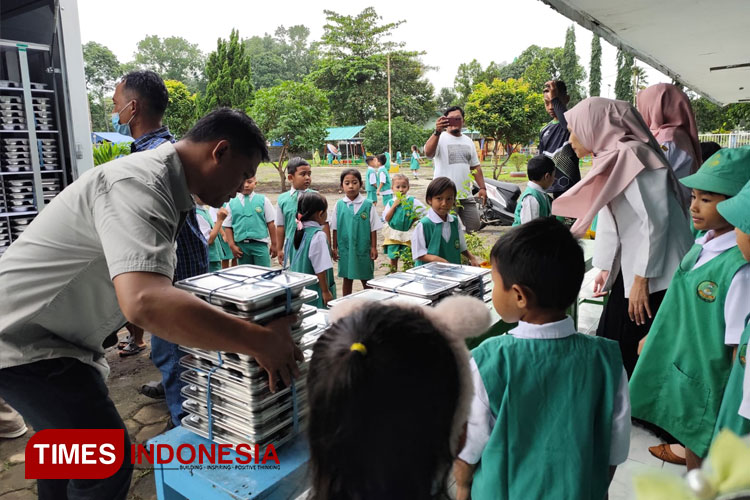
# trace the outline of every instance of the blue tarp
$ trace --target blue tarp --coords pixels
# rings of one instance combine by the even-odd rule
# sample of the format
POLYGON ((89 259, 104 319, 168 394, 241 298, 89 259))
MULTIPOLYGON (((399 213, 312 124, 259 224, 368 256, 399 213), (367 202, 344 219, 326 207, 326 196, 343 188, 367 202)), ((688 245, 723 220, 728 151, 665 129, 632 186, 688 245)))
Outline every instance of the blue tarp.
POLYGON ((96 144, 104 141, 111 142, 116 144, 133 142, 134 140, 132 137, 114 132, 92 132, 92 143, 96 144))

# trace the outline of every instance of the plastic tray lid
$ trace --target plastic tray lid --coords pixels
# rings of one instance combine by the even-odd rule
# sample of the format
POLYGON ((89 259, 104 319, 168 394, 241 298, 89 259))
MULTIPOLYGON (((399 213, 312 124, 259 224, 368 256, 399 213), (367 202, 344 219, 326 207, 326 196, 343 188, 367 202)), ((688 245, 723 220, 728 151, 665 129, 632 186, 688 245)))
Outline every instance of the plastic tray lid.
POLYGON ((416 274, 437 279, 444 279, 457 282, 464 286, 480 279, 483 279, 485 275, 489 275, 491 271, 483 268, 446 263, 433 262, 412 268, 406 272, 412 274, 416 274))
POLYGON ((451 291, 457 287, 457 282, 444 281, 413 274, 403 272, 388 275, 384 277, 368 281, 368 285, 378 289, 389 291, 395 293, 409 295, 433 300, 438 297, 451 291))
POLYGON ((367 289, 352 294, 348 296, 342 297, 329 302, 329 307, 333 307, 349 300, 360 299, 371 301, 399 301, 422 305, 430 305, 432 301, 417 297, 404 295, 400 295, 396 293, 390 292, 380 289, 367 289))

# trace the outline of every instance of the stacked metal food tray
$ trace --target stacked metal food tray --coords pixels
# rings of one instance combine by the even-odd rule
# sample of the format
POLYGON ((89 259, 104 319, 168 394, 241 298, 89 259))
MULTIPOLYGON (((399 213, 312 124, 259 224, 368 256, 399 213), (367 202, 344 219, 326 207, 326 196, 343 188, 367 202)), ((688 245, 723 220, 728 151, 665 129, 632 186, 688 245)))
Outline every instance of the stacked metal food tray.
POLYGON ((42 186, 45 204, 50 202, 53 197, 57 196, 61 192, 62 188, 62 180, 60 174, 46 174, 42 170, 42 186))
POLYGON ((35 209, 35 203, 33 185, 33 178, 24 176, 13 176, 4 178, 5 196, 5 202, 8 212, 27 212, 35 209))
POLYGON ((40 167, 43 171, 60 170, 60 163, 58 153, 57 139, 42 139, 37 141, 39 144, 40 167))
POLYGON ((444 298, 453 294, 458 287, 456 282, 444 280, 438 280, 431 278, 410 273, 403 272, 399 273, 394 273, 383 277, 368 281, 368 285, 375 289, 382 290, 396 294, 419 298, 427 300, 431 304, 435 304, 444 298))
POLYGON ((452 282, 457 284, 455 291, 456 294, 473 296, 485 300, 486 288, 487 283, 491 282, 491 269, 447 263, 431 262, 408 270, 407 273, 442 281, 452 282))
MULTIPOLYGON (((34 111, 35 130, 48 131, 55 129, 54 120, 52 113, 51 98, 49 97, 32 97, 32 107, 34 111)), ((42 84, 34 84, 37 85, 44 85, 42 84)))
MULTIPOLYGON (((0 218, 0 255, 4 254, 5 251, 10 244, 10 229, 6 218, 0 218)), ((1 202, 0 206, 2 206, 1 202)))
POLYGON ((15 241, 19 237, 32 221, 34 217, 9 217, 10 225, 10 232, 12 236, 11 241, 15 241))
POLYGON ((328 307, 333 307, 349 300, 358 299, 371 301, 386 302, 390 303, 397 302, 420 305, 431 305, 430 300, 414 296, 399 294, 390 292, 380 289, 366 289, 334 300, 328 303, 328 307))
POLYGON ((24 112, 23 102, 21 97, 17 95, 2 95, 0 98, 0 130, 19 131, 26 130, 26 120, 24 112))
POLYGON ((29 148, 29 140, 26 138, 4 138, 0 144, 0 171, 13 173, 22 172, 31 172, 31 164, 29 148))
POLYGON ((179 364, 187 370, 180 377, 186 384, 182 391, 185 400, 183 407, 187 414, 182 421, 183 426, 192 432, 220 443, 234 444, 245 443, 280 446, 292 438, 305 424, 307 411, 306 396, 306 374, 314 343, 326 327, 318 317, 318 310, 306 303, 316 300, 317 294, 303 287, 316 283, 317 277, 300 273, 275 271, 264 267, 243 265, 181 281, 176 286, 192 293, 228 313, 252 322, 263 324, 291 314, 298 316, 291 332, 292 338, 304 353, 305 361, 299 364, 301 376, 296 379, 294 388, 280 386, 275 394, 270 392, 267 374, 254 358, 244 354, 210 351, 194 348, 181 348, 185 353, 179 364), (209 383, 211 407, 209 411, 209 383))

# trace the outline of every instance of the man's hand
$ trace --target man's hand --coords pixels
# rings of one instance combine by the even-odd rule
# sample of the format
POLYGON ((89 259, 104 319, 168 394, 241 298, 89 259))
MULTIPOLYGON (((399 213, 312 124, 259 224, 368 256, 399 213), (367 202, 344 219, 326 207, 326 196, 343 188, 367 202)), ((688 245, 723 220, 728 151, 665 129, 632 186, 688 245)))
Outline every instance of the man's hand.
POLYGON ((230 244, 230 248, 234 257, 234 258, 238 259, 242 257, 244 255, 242 250, 235 244, 231 245, 230 244))
POLYGON ((485 205, 487 200, 487 193, 485 188, 480 188, 476 195, 476 197, 480 202, 481 205, 485 205))
POLYGON ((222 221, 226 219, 228 215, 228 211, 224 206, 217 211, 217 220, 218 220, 222 221))
POLYGON ((446 116, 442 116, 438 118, 436 122, 435 129, 437 133, 441 133, 446 130, 449 124, 449 120, 446 116))
POLYGON ((267 371, 269 378, 269 387, 274 393, 280 376, 285 385, 289 386, 293 377, 299 377, 299 370, 297 364, 293 361, 303 361, 304 357, 301 351, 294 343, 290 334, 290 324, 297 320, 294 316, 287 316, 273 321, 265 326, 261 340, 263 344, 263 352, 256 354, 255 358, 259 365, 267 371))

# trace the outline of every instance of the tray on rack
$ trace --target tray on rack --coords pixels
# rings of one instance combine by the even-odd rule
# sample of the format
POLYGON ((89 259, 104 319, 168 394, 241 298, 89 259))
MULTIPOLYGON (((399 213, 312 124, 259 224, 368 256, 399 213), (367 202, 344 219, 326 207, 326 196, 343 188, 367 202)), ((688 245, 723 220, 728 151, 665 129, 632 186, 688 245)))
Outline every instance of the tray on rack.
POLYGON ((384 277, 368 281, 368 285, 378 289, 389 291, 395 293, 409 295, 427 299, 433 302, 448 294, 452 293, 458 285, 454 282, 441 281, 417 275, 402 272, 388 275, 384 277))

